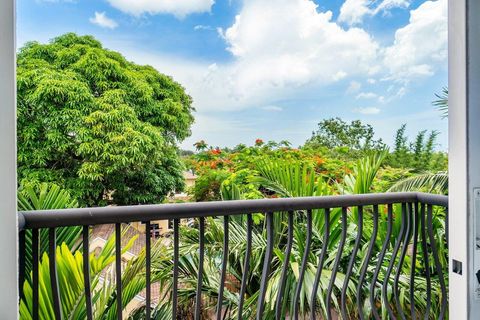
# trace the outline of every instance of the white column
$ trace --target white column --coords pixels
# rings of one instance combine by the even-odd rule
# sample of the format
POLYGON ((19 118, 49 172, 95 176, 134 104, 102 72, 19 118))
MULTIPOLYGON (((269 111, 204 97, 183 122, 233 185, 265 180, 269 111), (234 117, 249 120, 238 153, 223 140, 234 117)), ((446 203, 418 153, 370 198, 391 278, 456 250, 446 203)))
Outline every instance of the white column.
POLYGON ((17 235, 16 202, 16 191, 17 187, 16 176, 16 96, 15 73, 15 0, 0 0, 0 7, 0 319, 17 319, 18 315, 17 254, 17 235))
POLYGON ((475 274, 480 270, 480 250, 476 250, 476 239, 480 234, 480 192, 474 192, 480 185, 480 0, 449 0, 449 175, 449 218, 450 270, 449 274, 450 310, 450 319, 478 319, 480 314, 480 284, 475 274), (462 266, 461 275, 459 269, 460 262, 462 266))

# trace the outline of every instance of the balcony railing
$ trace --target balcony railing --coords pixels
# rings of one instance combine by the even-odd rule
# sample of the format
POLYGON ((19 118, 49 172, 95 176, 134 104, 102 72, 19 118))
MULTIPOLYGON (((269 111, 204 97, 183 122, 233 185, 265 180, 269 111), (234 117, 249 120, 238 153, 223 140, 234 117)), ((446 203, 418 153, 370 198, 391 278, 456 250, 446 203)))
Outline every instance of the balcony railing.
MULTIPOLYGON (((447 215, 448 197, 419 193, 387 193, 379 194, 351 195, 173 204, 72 209, 19 213, 20 229, 20 290, 25 279, 25 230, 31 229, 32 241, 31 281, 33 290, 31 303, 33 319, 39 319, 39 231, 44 228, 49 230, 48 246, 50 282, 56 319, 62 316, 56 264, 56 229, 68 226, 83 226, 83 270, 86 318, 93 319, 89 258, 89 227, 102 224, 115 224, 115 267, 117 276, 122 273, 121 249, 121 227, 123 223, 144 222, 148 230, 151 221, 173 219, 172 286, 168 288, 172 307, 172 319, 178 319, 179 265, 179 251, 181 236, 179 225, 182 218, 195 221, 193 228, 198 228, 198 272, 194 305, 194 318, 200 319, 203 309, 202 287, 204 271, 206 218, 211 217, 223 217, 223 249, 221 253, 220 280, 215 318, 262 319, 266 317, 278 319, 305 317, 312 319, 354 318, 365 319, 381 319, 387 317, 392 319, 445 318, 448 306, 446 249, 448 245, 447 215), (228 267, 230 225, 234 216, 239 216, 246 229, 246 254, 244 258, 241 279, 237 289, 238 301, 235 315, 228 313, 223 304, 228 267), (263 264, 256 303, 246 306, 247 286, 251 271, 252 231, 260 226, 264 230, 266 245, 263 255, 263 264), (286 277, 292 266, 291 262, 292 246, 295 240, 294 224, 300 224, 306 234, 301 262, 297 268, 294 294, 286 295, 286 277), (267 289, 274 269, 281 272, 281 276, 276 278, 278 289, 274 297, 267 289), (313 267, 315 276, 309 292, 305 294, 306 270, 313 267), (305 296, 309 299, 308 310, 301 308, 300 303, 305 303, 305 296), (263 219, 254 223, 254 214, 260 214, 263 219), (415 295, 420 295, 421 305, 416 304, 415 295), (400 298, 406 298, 408 307, 400 303, 400 298), (312 252, 316 258, 315 264, 310 263, 312 252), (436 232, 440 225, 447 232, 436 232), (284 225, 280 228, 274 227, 279 223, 284 225), (419 285, 418 278, 425 280, 419 285), (352 245, 346 249, 349 240, 352 245)), ((146 276, 145 318, 150 320, 152 303, 151 290, 151 233, 145 232, 146 276)), ((122 277, 116 276, 116 302, 117 318, 122 320, 122 277)))

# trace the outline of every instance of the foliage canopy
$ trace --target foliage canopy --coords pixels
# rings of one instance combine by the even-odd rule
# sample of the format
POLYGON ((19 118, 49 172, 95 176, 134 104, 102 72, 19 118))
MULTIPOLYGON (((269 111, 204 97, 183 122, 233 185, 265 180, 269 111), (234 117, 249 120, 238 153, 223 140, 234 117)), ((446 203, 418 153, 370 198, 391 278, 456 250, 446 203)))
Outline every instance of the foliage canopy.
POLYGON ((306 143, 306 147, 318 147, 320 146, 330 148, 346 147, 352 150, 358 150, 383 149, 385 146, 381 139, 375 140, 374 136, 375 134, 372 126, 368 124, 364 124, 359 120, 353 120, 350 124, 337 117, 338 118, 325 119, 318 123, 318 128, 316 132, 313 132, 312 136, 306 143))
POLYGON ((189 136, 193 117, 192 99, 185 93, 184 88, 169 77, 160 73, 150 66, 140 66, 126 60, 121 54, 103 48, 100 42, 89 36, 80 36, 70 33, 53 39, 49 44, 29 43, 19 50, 17 72, 18 100, 18 172, 20 181, 39 182, 53 182, 63 186, 83 205, 103 205, 107 199, 116 204, 131 204, 160 202, 168 192, 183 187, 182 168, 176 144, 189 136))

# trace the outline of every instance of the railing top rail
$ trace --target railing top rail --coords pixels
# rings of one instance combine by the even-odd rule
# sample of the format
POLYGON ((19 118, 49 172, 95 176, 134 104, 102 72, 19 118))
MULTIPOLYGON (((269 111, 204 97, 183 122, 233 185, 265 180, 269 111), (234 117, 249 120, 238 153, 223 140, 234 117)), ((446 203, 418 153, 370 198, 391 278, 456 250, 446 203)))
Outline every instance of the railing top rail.
POLYGON ((420 202, 432 205, 448 207, 448 197, 445 196, 411 192, 403 192, 399 193, 388 193, 326 196, 314 197, 283 198, 269 199, 224 201, 170 204, 102 207, 53 210, 31 211, 19 212, 19 230, 26 229, 106 224, 173 219, 243 214, 251 213, 330 208, 387 204, 413 202, 420 202))
POLYGON ((440 206, 448 208, 448 196, 435 194, 424 193, 418 192, 417 195, 417 200, 418 202, 432 205, 440 206))

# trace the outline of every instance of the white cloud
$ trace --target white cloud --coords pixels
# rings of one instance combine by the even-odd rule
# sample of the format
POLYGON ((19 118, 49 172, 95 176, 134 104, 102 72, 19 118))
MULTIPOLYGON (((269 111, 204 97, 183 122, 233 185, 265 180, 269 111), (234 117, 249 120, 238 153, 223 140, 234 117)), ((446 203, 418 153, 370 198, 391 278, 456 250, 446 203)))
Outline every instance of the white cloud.
POLYGON ((375 0, 346 0, 343 4, 340 9, 340 14, 338 20, 345 23, 349 25, 361 24, 366 16, 373 16, 382 13, 387 14, 391 9, 396 8, 408 8, 410 4, 411 0, 384 0, 380 2, 375 0))
POLYGON ((406 84, 400 83, 391 78, 393 70, 386 59, 385 51, 364 29, 353 27, 346 30, 333 21, 331 12, 321 12, 312 1, 300 0, 277 0, 274 7, 269 0, 245 0, 244 4, 231 27, 219 32, 224 38, 227 50, 232 53, 233 59, 228 62, 190 60, 179 57, 159 54, 149 54, 134 47, 120 50, 130 59, 143 64, 150 64, 162 72, 172 76, 185 87, 194 100, 194 107, 200 112, 227 111, 274 105, 279 101, 297 98, 300 92, 313 95, 325 87, 339 81, 345 84, 347 94, 363 99, 369 98, 382 104, 401 97, 407 88, 406 84), (386 85, 392 85, 392 90, 379 94, 377 88, 363 90, 365 94, 371 91, 377 92, 377 97, 362 95, 362 80, 367 87, 379 84, 381 78, 386 85))
POLYGON ((263 110, 268 111, 280 112, 283 111, 283 108, 275 105, 270 105, 262 107, 263 110))
POLYGON ((372 92, 363 92, 359 94, 356 97, 356 99, 374 99, 378 97, 378 95, 372 92))
POLYGON ((360 82, 356 81, 351 81, 348 88, 346 92, 349 94, 355 93, 359 91, 361 89, 362 85, 360 82))
POLYGON ((214 0, 107 0, 112 6, 128 14, 139 16, 143 14, 171 14, 179 18, 182 18, 193 13, 201 13, 210 12, 211 8, 214 4, 214 0))
POLYGON ((347 73, 342 70, 339 71, 335 74, 332 76, 333 81, 339 81, 347 77, 348 75, 347 73))
POLYGON ((372 9, 371 11, 370 7, 372 0, 346 0, 340 9, 340 14, 338 19, 340 22, 344 22, 350 25, 358 24, 362 22, 364 17, 367 15, 371 15, 372 9))
POLYGON ((195 31, 204 30, 213 30, 215 29, 211 26, 205 25, 196 25, 195 27, 194 25, 194 29, 195 31))
POLYGON ((384 64, 390 70, 390 79, 407 82, 413 78, 429 76, 433 75, 437 66, 446 61, 448 50, 447 44, 448 38, 448 25, 447 21, 448 17, 448 0, 438 0, 436 1, 426 1, 415 10, 410 11, 410 17, 409 24, 404 27, 397 30, 395 34, 395 39, 392 46, 386 48, 385 53, 384 64))
POLYGON ((90 22, 94 24, 104 28, 114 29, 119 25, 116 21, 112 19, 107 17, 105 12, 95 12, 95 16, 89 19, 90 22))
POLYGON ((366 115, 374 115, 380 113, 381 110, 379 108, 373 107, 366 107, 362 108, 358 108, 354 109, 354 112, 366 115))
POLYGON ((342 79, 348 76, 371 74, 378 72, 375 62, 378 58, 379 46, 367 32, 358 28, 343 29, 332 20, 332 11, 319 12, 316 4, 312 1, 298 0, 277 0, 273 6, 270 0, 246 0, 233 25, 225 30, 220 30, 220 34, 224 37, 230 51, 236 59, 231 78, 234 83, 233 94, 239 99, 252 94, 298 87, 308 84, 328 84, 342 79))
POLYGON ((384 0, 379 4, 375 10, 375 13, 384 12, 388 12, 388 10, 395 8, 408 8, 410 4, 411 0, 384 0))

